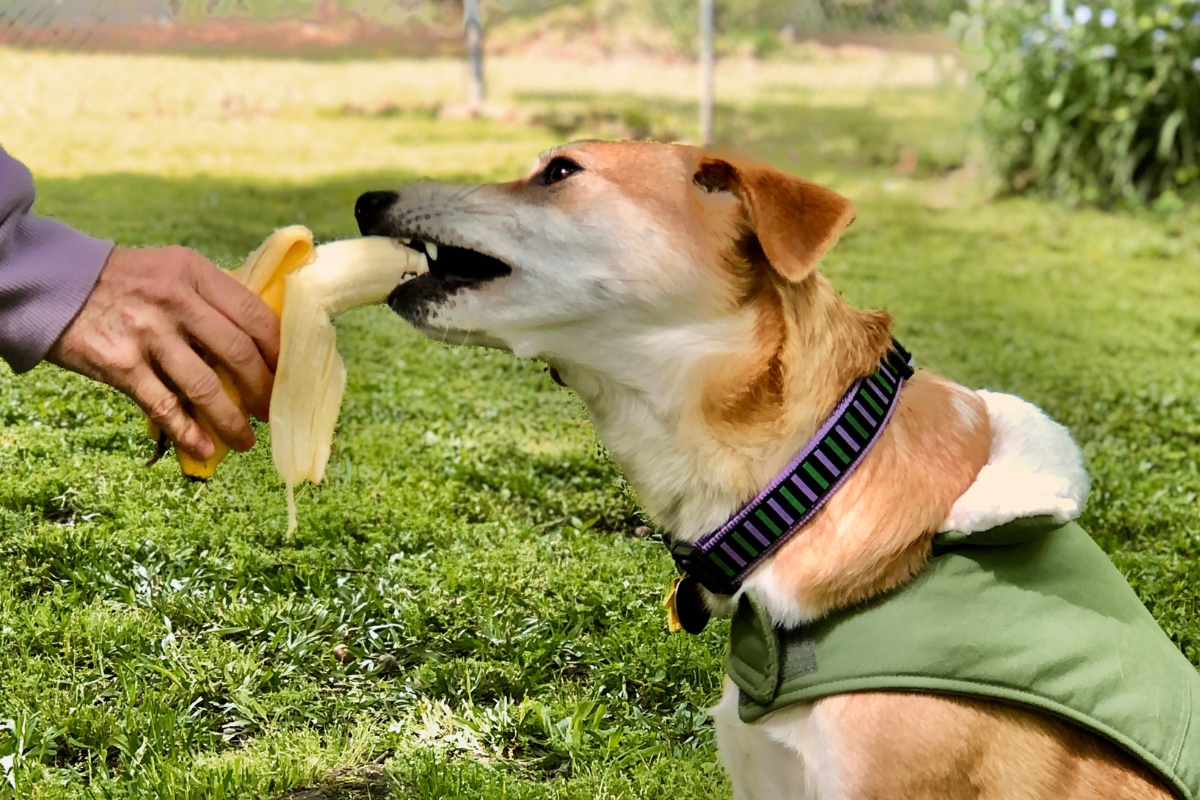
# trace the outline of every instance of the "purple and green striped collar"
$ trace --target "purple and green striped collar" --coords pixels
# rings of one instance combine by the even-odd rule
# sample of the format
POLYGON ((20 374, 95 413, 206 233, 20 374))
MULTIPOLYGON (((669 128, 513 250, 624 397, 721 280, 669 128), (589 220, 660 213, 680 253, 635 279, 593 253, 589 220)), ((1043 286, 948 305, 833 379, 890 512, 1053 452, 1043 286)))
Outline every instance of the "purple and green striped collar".
POLYGON ((912 375, 911 355, 896 341, 875 372, 855 382, 820 429, 776 478, 722 527, 691 544, 674 543, 670 549, 680 571, 715 594, 734 594, 744 580, 760 563, 805 526, 854 471, 878 439, 894 411, 904 381, 912 375))

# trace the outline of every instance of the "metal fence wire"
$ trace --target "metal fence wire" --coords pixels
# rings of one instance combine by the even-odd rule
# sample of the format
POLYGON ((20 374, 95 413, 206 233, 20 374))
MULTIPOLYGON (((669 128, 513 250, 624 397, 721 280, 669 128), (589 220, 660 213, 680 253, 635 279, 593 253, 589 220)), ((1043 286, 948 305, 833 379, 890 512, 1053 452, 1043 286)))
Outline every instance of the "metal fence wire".
POLYGON ((11 45, 46 46, 80 49, 103 44, 102 36, 108 26, 142 23, 169 23, 173 17, 165 0, 50 0, 0 0, 0 43, 11 45))
POLYGON ((70 49, 168 49, 178 45, 200 48, 256 50, 269 49, 271 44, 330 49, 349 44, 377 44, 390 39, 440 38, 432 26, 453 4, 413 0, 0 0, 0 45, 70 49))
MULTIPOLYGON (((397 53, 460 46, 464 0, 0 0, 0 45, 78 50, 97 49, 170 49, 176 47, 253 50, 289 48, 330 50, 342 47, 383 47, 397 53)), ((966 0, 716 0, 716 35, 761 36, 764 42, 861 33, 916 33, 944 31, 952 11, 966 6, 966 0)), ((700 19, 699 0, 481 0, 485 27, 509 20, 543 20, 551 26, 568 11, 575 25, 582 16, 595 26, 650 25, 675 35, 680 50, 694 51, 700 19)))

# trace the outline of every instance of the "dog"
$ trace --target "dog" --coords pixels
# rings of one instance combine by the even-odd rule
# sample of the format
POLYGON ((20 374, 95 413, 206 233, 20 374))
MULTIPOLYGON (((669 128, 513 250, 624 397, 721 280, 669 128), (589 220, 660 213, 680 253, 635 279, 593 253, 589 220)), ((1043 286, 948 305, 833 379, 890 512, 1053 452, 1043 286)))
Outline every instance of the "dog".
MULTIPOLYGON (((895 347, 889 313, 854 309, 816 267, 856 216, 851 202, 829 189, 757 163, 714 155, 690 146, 639 142, 579 142, 548 151, 521 180, 475 187, 427 183, 360 196, 355 211, 362 234, 396 237, 427 253, 430 273, 395 289, 390 306, 425 335, 444 342, 491 347, 546 361, 560 381, 581 396, 598 433, 652 518, 675 542, 692 543, 723 525, 777 476, 809 441, 852 385, 872 373, 895 347)), ((1082 456, 1067 430, 1021 399, 970 389, 920 369, 903 384, 889 421, 857 468, 798 533, 775 550, 729 596, 697 589, 705 613, 737 614, 750 594, 766 620, 766 636, 814 625, 918 584, 937 559, 937 542, 946 531, 985 531, 1033 516, 1065 524, 1081 513, 1089 487, 1082 456)), ((713 710, 719 753, 739 800, 863 798, 1195 798, 1199 753, 1190 739, 1157 761, 1139 758, 1127 744, 1056 713, 994 698, 907 688, 834 692, 775 710, 752 723, 744 721, 745 690, 727 677, 723 699, 713 710)))

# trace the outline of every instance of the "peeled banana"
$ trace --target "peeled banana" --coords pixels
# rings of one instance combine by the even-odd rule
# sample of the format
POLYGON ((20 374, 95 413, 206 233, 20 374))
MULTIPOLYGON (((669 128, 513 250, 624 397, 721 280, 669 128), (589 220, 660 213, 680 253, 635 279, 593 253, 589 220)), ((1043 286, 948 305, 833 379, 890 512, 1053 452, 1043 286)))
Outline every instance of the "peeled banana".
MULTIPOLYGON (((337 349, 332 317, 350 310, 384 301, 396 286, 427 271, 425 256, 384 237, 370 237, 333 242, 314 248, 311 231, 300 225, 276 230, 233 275, 261 297, 281 318, 280 352, 269 412, 273 462, 288 492, 288 532, 297 528, 294 488, 304 480, 320 483, 327 463, 346 382, 346 370, 337 349)), ((218 439, 210 423, 200 414, 197 421, 217 448, 212 457, 200 462, 175 449, 183 473, 202 480, 211 476, 230 448, 218 439)), ((239 394, 223 365, 215 367, 229 396, 244 410, 239 394)), ((159 438, 153 424, 150 436, 159 438)))
MULTIPOLYGON (((284 277, 313 261, 313 235, 305 226, 291 226, 278 230, 250 255, 233 276, 263 299, 276 315, 281 315, 284 301, 284 277)), ((196 417, 199 426, 214 444, 214 453, 206 459, 196 459, 179 449, 175 449, 176 458, 184 475, 205 481, 214 474, 217 467, 230 451, 230 447, 219 438, 210 420, 199 412, 196 417)), ((247 410, 227 369, 210 356, 208 360, 220 379, 226 392, 243 413, 247 410)), ((160 449, 165 449, 166 442, 156 424, 148 420, 148 435, 160 443, 160 449)))
POLYGON ((332 317, 350 310, 384 301, 396 286, 428 270, 425 256, 384 237, 369 237, 320 245, 312 262, 285 278, 279 362, 269 411, 272 436, 272 452, 275 468, 288 487, 288 532, 297 527, 293 488, 305 479, 319 484, 325 471, 346 383, 345 367, 337 349, 332 317))

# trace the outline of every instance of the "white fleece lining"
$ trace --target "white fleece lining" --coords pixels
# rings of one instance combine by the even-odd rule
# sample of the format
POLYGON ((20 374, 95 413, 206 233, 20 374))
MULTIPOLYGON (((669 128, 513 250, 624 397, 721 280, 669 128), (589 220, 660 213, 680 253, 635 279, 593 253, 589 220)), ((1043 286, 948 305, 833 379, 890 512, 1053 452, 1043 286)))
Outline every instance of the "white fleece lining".
POLYGON ((1090 480, 1084 468, 1083 454, 1066 428, 1053 420, 1036 406, 1016 396, 980 390, 978 394, 986 403, 993 437, 988 461, 972 485, 955 503, 939 530, 969 533, 984 531, 1019 518, 1047 515, 1062 523, 1078 518, 1084 507, 1090 487, 1090 480))

